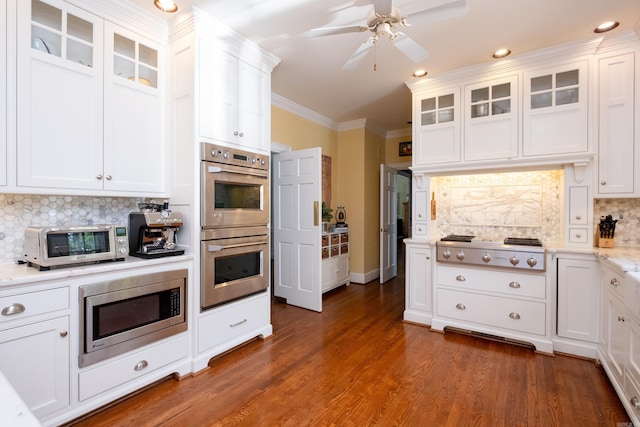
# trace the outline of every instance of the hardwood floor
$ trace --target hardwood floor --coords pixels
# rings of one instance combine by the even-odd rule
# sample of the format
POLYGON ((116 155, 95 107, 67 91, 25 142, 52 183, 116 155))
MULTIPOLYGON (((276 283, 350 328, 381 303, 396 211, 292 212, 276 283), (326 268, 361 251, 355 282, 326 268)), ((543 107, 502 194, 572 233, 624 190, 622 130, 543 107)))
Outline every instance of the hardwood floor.
POLYGON ((264 341, 257 340, 211 361, 209 370, 181 381, 169 379, 73 425, 95 426, 370 426, 605 426, 630 425, 629 420, 602 368, 591 361, 558 355, 554 357, 535 353, 531 349, 459 334, 430 332, 428 328, 401 322, 404 303, 404 278, 400 276, 385 284, 373 283, 339 288, 323 296, 323 313, 317 313, 275 302, 272 309, 273 337, 264 341))

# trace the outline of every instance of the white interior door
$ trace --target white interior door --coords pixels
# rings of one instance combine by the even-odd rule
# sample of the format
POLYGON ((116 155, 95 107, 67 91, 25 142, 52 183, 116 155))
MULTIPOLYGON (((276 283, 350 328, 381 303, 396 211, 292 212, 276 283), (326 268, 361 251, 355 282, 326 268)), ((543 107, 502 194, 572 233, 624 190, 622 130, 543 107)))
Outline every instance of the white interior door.
POLYGON ((281 153, 273 156, 273 171, 272 175, 273 205, 274 295, 286 299, 288 304, 320 312, 322 311, 321 268, 321 148, 312 148, 304 150, 281 153))
POLYGON ((396 170, 381 163, 380 172, 380 282, 384 283, 397 275, 397 177, 396 170))

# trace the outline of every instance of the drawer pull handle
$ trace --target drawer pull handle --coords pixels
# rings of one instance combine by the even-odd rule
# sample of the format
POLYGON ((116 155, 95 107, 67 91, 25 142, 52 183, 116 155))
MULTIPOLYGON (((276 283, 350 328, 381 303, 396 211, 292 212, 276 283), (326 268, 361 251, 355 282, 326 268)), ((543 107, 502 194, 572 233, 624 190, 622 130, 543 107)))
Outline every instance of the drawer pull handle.
POLYGON ((522 286, 517 282, 514 281, 509 283, 509 287, 516 289, 520 288, 522 286))
POLYGON ((509 314, 509 317, 512 319, 517 320, 521 318, 521 316, 517 313, 513 312, 509 314))
POLYGON ((635 396, 630 399, 630 402, 634 409, 640 409, 640 399, 639 401, 638 397, 635 396))
POLYGON ((461 310, 465 310, 466 308, 466 306, 464 304, 460 303, 459 302, 456 306, 457 309, 461 310))
POLYGON ((143 361, 139 361, 134 367, 134 370, 137 371, 141 371, 148 367, 148 362, 145 360, 141 360, 143 361))
POLYGON ((456 280, 462 282, 466 281, 466 278, 464 276, 460 275, 459 274, 456 278, 456 280))
POLYGON ((617 319, 619 322, 624 322, 625 320, 626 319, 622 316, 618 316, 617 319))
POLYGON ((25 311, 26 310, 25 306, 19 303, 14 303, 4 307, 1 312, 2 315, 13 315, 21 313, 25 311))
POLYGON ((619 286, 619 281, 618 283, 617 277, 616 279, 615 277, 610 280, 610 285, 611 285, 615 287, 619 286))
POLYGON ((247 319, 246 318, 236 323, 228 325, 231 327, 232 327, 232 328, 240 325, 247 322, 247 319))

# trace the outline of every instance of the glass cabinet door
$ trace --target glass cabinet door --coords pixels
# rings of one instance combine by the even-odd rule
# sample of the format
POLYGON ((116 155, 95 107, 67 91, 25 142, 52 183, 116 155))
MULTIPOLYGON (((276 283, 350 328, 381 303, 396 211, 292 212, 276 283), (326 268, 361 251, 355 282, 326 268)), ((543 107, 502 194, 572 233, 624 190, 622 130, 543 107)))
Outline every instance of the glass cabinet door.
POLYGON ((31 48, 75 63, 90 67, 94 67, 94 27, 93 23, 66 11, 39 0, 31 0, 31 48))
POLYGON ((114 32, 113 37, 113 71, 115 75, 154 88, 158 88, 158 51, 137 41, 114 32))

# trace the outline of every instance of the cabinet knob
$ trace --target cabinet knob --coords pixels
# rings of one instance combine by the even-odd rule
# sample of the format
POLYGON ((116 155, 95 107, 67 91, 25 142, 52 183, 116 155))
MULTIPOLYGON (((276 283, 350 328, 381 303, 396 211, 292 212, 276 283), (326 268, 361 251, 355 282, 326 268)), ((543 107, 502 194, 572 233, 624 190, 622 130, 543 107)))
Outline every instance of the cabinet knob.
POLYGON ((579 232, 577 235, 576 233, 576 238, 581 238, 581 234, 579 232))
POLYGON ((606 186, 607 182, 603 180, 603 181, 600 182, 600 184, 604 186, 605 184, 606 186))
POLYGON ((581 215, 577 215, 576 218, 577 220, 581 220, 582 219, 581 215))
POLYGON ((136 371, 140 371, 143 370, 148 367, 148 362, 145 360, 141 360, 134 366, 134 370, 136 371))
POLYGON ((99 180, 102 180, 103 178, 104 177, 100 174, 99 174, 95 177, 99 180))
POLYGON ((631 398, 630 401, 631 404, 634 409, 640 409, 640 400, 638 399, 639 398, 635 396, 631 398))
POLYGON ((609 283, 610 285, 615 287, 619 286, 619 283, 615 277, 611 279, 609 283))
POLYGON ((64 338, 65 337, 68 335, 68 331, 64 330, 66 331, 62 331, 59 333, 60 337, 64 338))
POLYGON ((112 180, 112 176, 111 175, 107 175, 106 178, 106 180, 110 180, 108 181, 112 180))
POLYGON ((1 314, 6 316, 18 314, 23 312, 26 310, 25 306, 19 303, 13 303, 2 308, 1 314))
POLYGON ((461 310, 465 310, 466 308, 466 306, 464 304, 460 303, 459 302, 456 306, 457 309, 461 310))
POLYGON ((509 314, 509 317, 512 319, 517 320, 521 318, 521 317, 518 313, 514 312, 513 312, 509 314))
POLYGON ((622 316, 618 316, 617 319, 619 322, 624 322, 625 320, 626 319, 622 316))
POLYGON ((239 132, 238 131, 234 131, 234 136, 238 136, 239 132))
POLYGON ((239 135, 239 137, 243 137, 244 136, 243 132, 240 132, 239 135))

